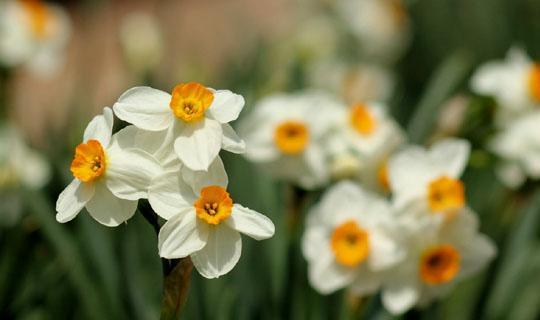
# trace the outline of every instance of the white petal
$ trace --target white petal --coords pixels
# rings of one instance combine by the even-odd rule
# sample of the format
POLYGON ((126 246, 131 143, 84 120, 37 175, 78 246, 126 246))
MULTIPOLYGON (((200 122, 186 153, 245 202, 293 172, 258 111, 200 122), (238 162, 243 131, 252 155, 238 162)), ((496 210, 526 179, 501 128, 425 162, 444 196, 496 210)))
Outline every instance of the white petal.
POLYGON ((179 136, 174 143, 174 148, 177 155, 184 164, 191 169, 197 171, 206 171, 211 163, 216 158, 220 151, 223 138, 221 124, 214 120, 208 119, 204 119, 194 124, 184 125, 183 129, 179 136))
POLYGON ((221 123, 227 123, 233 121, 237 119, 245 103, 244 98, 240 95, 231 92, 227 90, 218 90, 214 92, 214 98, 213 102, 208 111, 212 118, 213 118, 221 123))
POLYGON ((232 127, 228 124, 222 124, 223 135, 222 148, 227 151, 238 154, 242 154, 246 151, 246 147, 245 143, 236 133, 232 127))
POLYGON ((94 196, 86 205, 86 209, 95 220, 106 226, 113 227, 117 226, 126 221, 134 215, 137 207, 137 201, 126 200, 120 199, 113 195, 106 186, 104 183, 95 183, 95 192, 94 196))
POLYGON ((179 172, 170 172, 170 171, 162 174, 153 179, 150 187, 148 191, 148 200, 154 211, 160 216, 165 219, 169 219, 185 209, 183 208, 193 208, 193 204, 196 199, 196 197, 192 190, 182 179, 179 172))
POLYGON ((401 314, 412 308, 416 304, 419 299, 419 294, 418 289, 411 280, 398 280, 396 281, 392 281, 387 287, 383 289, 382 294, 382 299, 384 307, 392 314, 395 315, 401 314))
POLYGON ((329 294, 347 286, 352 283, 356 275, 355 269, 342 266, 336 263, 334 256, 330 251, 329 244, 327 243, 321 243, 319 258, 313 260, 309 267, 308 274, 311 285, 319 292, 322 294, 329 294))
POLYGON ((381 284, 381 278, 380 274, 371 272, 366 266, 365 264, 360 266, 357 274, 355 280, 351 286, 351 290, 355 295, 362 296, 370 294, 378 290, 381 284))
POLYGON ((174 115, 169 107, 171 97, 168 93, 148 87, 135 87, 126 91, 113 106, 114 111, 117 117, 142 129, 152 131, 159 131, 167 129, 174 119, 174 115))
POLYGON ((379 231, 372 231, 369 236, 370 248, 370 254, 368 262, 371 269, 375 271, 386 269, 393 266, 405 258, 406 251, 393 239, 390 236, 379 231))
POLYGON ((307 261, 313 260, 318 258, 320 250, 321 249, 320 244, 326 242, 327 232, 320 224, 316 226, 308 227, 305 231, 302 238, 302 252, 307 261))
POLYGON ((164 224, 160 230, 158 237, 158 241, 159 255, 164 258, 169 259, 173 259, 182 258, 202 249, 206 244, 208 233, 208 225, 203 222, 199 222, 194 207, 185 209, 181 212, 173 217, 164 224))
POLYGON ((470 150, 470 144, 467 140, 453 139, 446 139, 434 145, 430 151, 431 156, 433 161, 449 175, 454 178, 460 177, 468 161, 470 150))
POLYGON ((206 278, 217 278, 231 271, 238 261, 241 254, 241 238, 239 233, 225 225, 210 226, 208 238, 206 246, 201 250, 192 254, 191 258, 195 267, 202 276, 206 278))
POLYGON ((122 199, 135 200, 142 198, 147 198, 148 189, 153 178, 161 174, 164 171, 158 161, 149 154, 139 149, 126 149, 112 148, 107 150, 106 184, 113 194, 122 199))
POLYGON ((227 225, 239 232, 247 235, 256 240, 262 240, 267 239, 273 236, 275 232, 275 226, 269 218, 257 212, 238 204, 234 204, 231 216, 225 221, 227 225))
POLYGON ((108 146, 110 141, 114 122, 112 109, 105 107, 102 115, 95 116, 88 125, 85 130, 84 135, 84 142, 92 139, 99 141, 104 148, 108 146))
POLYGON ((94 194, 94 186, 91 184, 82 183, 75 178, 61 193, 56 203, 56 221, 63 223, 68 222, 74 218, 86 204, 90 200, 94 194))
POLYGON ((222 160, 218 155, 209 167, 207 171, 193 171, 186 167, 182 167, 181 172, 184 180, 192 189, 194 193, 198 195, 204 187, 211 186, 220 186, 226 189, 228 182, 228 177, 226 172, 222 160))
POLYGON ((487 237, 481 234, 479 234, 468 242, 463 250, 462 254, 461 269, 459 275, 460 278, 465 278, 476 273, 486 266, 497 254, 497 249, 493 242, 487 237))

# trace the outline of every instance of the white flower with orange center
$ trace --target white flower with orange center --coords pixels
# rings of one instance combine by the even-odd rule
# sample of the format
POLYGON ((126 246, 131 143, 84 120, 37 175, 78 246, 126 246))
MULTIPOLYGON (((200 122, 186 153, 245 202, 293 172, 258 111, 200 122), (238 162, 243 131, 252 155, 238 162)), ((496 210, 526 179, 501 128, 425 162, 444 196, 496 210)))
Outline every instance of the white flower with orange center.
POLYGON ((172 95, 162 91, 148 87, 135 87, 125 92, 113 107, 115 113, 119 118, 132 124, 141 129, 149 131, 169 131, 169 143, 181 162, 192 170, 207 170, 209 165, 217 156, 221 149, 236 153, 243 153, 245 146, 243 142, 228 123, 236 120, 244 105, 244 97, 227 90, 215 90, 198 83, 191 82, 179 84, 172 90, 172 95))
POLYGON ((330 96, 317 92, 305 92, 290 95, 282 94, 272 96, 265 98, 255 105, 251 113, 244 118, 239 128, 242 136, 246 141, 246 157, 250 160, 261 165, 277 178, 290 181, 308 189, 317 187, 327 182, 328 178, 328 169, 324 143, 327 136, 336 122, 340 107, 338 102, 330 96))
POLYGON ((49 75, 58 69, 62 61, 71 30, 69 18, 61 7, 38 0, 11 0, 0 3, 0 64, 11 68, 23 64, 40 75, 49 75))
POLYGON ((401 314, 415 306, 424 306, 432 301, 445 295, 452 289, 455 284, 480 271, 496 255, 496 248, 490 239, 478 232, 478 220, 475 214, 469 210, 464 210, 460 215, 445 223, 433 220, 420 222, 415 225, 413 229, 402 228, 401 232, 409 235, 403 239, 403 244, 407 246, 407 256, 403 261, 385 275, 383 283, 382 298, 383 304, 388 311, 393 314, 401 314))
POLYGON ((124 129, 111 136, 113 125, 113 114, 111 108, 105 108, 102 115, 96 116, 88 125, 84 133, 84 141, 75 148, 75 155, 70 168, 74 179, 59 196, 56 205, 56 220, 63 223, 73 219, 85 207, 91 216, 100 223, 107 226, 116 226, 129 219, 135 213, 138 199, 147 198, 147 190, 153 177, 162 173, 162 169, 158 161, 149 154, 141 150, 133 148, 128 142, 130 137, 124 129))
POLYGON ((474 92, 484 95, 493 96, 498 103, 498 107, 497 114, 499 122, 504 125, 507 119, 515 118, 520 116, 525 112, 540 107, 540 62, 531 60, 523 50, 519 48, 511 48, 508 53, 505 61, 496 61, 488 62, 483 65, 476 71, 471 80, 471 87, 474 92))
POLYGON ((309 266, 309 279, 312 286, 323 294, 328 294, 345 287, 350 287, 355 293, 360 295, 372 293, 379 288, 382 278, 382 272, 394 266, 404 258, 405 252, 395 237, 396 232, 393 228, 390 205, 384 200, 376 195, 365 191, 357 184, 349 181, 344 181, 332 187, 326 192, 321 201, 310 212, 306 222, 306 228, 302 241, 303 252, 309 266))
POLYGON ((232 270, 240 258, 242 244, 240 233, 245 234, 257 240, 267 239, 273 236, 275 229, 273 223, 266 216, 235 203, 226 189, 228 180, 225 170, 219 156, 210 166, 207 172, 194 172, 185 167, 180 170, 171 171, 155 178, 149 190, 149 202, 157 214, 168 220, 160 229, 158 243, 160 257, 171 259, 190 257, 195 267, 201 275, 207 278, 216 278, 225 274, 232 270))
POLYGON ((498 167, 497 172, 501 180, 508 186, 514 188, 521 186, 527 177, 537 180, 540 179, 540 110, 524 115, 520 118, 510 122, 507 126, 492 138, 488 147, 502 159, 502 163, 498 167))
POLYGON ((388 180, 395 204, 399 209, 410 205, 412 201, 418 212, 424 211, 434 214, 441 214, 445 217, 452 217, 466 207, 465 190, 460 177, 468 161, 470 150, 468 141, 455 139, 446 139, 435 144, 429 150, 416 146, 410 146, 400 151, 391 157, 388 163, 388 180))

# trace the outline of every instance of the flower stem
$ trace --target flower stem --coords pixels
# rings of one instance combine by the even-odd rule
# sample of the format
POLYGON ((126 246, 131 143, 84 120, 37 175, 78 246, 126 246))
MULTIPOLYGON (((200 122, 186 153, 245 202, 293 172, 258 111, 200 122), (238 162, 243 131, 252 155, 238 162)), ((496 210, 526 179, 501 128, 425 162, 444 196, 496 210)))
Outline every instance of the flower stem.
POLYGON ((168 320, 179 319, 181 314, 182 308, 187 298, 193 264, 190 257, 173 260, 162 259, 164 280, 163 281, 163 294, 160 320, 168 320))

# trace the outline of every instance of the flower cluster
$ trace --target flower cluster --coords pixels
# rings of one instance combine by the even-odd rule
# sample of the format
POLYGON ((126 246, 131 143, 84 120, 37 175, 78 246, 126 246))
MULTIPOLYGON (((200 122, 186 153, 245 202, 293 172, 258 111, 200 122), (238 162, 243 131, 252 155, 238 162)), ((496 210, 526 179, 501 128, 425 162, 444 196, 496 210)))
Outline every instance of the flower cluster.
POLYGON ((521 49, 512 48, 504 61, 489 62, 479 68, 474 75, 471 81, 471 86, 474 93, 494 97, 497 105, 496 112, 496 121, 498 132, 489 144, 488 148, 504 160, 497 170, 502 181, 509 187, 519 187, 529 177, 535 179, 540 179, 540 130, 538 125, 540 118, 540 63, 532 61, 521 49))
POLYGON ((238 261, 241 253, 241 240, 239 232, 258 240, 269 238, 274 234, 274 225, 269 219, 261 214, 235 203, 226 189, 228 180, 223 164, 218 154, 221 149, 239 153, 244 152, 244 144, 228 123, 236 119, 245 104, 242 97, 227 90, 214 90, 197 83, 178 84, 171 94, 148 87, 136 87, 125 92, 114 105, 113 109, 105 108, 102 115, 97 116, 87 125, 82 143, 77 146, 71 168, 74 179, 60 195, 56 206, 58 222, 69 222, 85 207, 89 214, 101 224, 112 227, 117 226, 131 218, 136 213, 138 200, 146 198, 157 215, 166 220, 159 233, 159 256, 169 259, 190 257, 200 274, 208 278, 216 278, 230 271, 238 261), (113 134, 113 110, 117 117, 132 124, 113 134))
POLYGON ((307 218, 302 248, 309 265, 309 279, 314 288, 325 295, 347 286, 354 294, 363 295, 381 290, 383 304, 392 314, 400 314, 415 306, 423 306, 447 293, 460 280, 470 276, 486 265, 495 255, 496 249, 489 239, 478 232, 478 221, 475 214, 467 205, 463 182, 459 179, 468 160, 469 144, 460 140, 443 140, 428 150, 415 146, 406 147, 392 156, 388 161, 388 181, 392 196, 390 201, 365 189, 355 182, 343 181, 330 188, 315 207, 311 209, 307 218))

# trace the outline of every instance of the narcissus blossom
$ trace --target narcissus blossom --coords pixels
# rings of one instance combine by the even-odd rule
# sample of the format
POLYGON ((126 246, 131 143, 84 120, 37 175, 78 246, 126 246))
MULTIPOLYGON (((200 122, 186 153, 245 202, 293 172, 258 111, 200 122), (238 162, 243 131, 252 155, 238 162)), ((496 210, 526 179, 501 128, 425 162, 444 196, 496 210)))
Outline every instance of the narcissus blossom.
POLYGON ((335 125, 339 115, 340 104, 334 98, 318 92, 305 92, 291 95, 283 94, 276 95, 265 98, 255 105, 251 113, 244 118, 239 129, 242 136, 246 141, 246 157, 250 160, 261 165, 276 177, 295 183, 304 188, 309 189, 323 185, 328 179, 327 155, 325 149, 325 141, 329 133, 335 125))
POLYGON ((302 247, 304 255, 308 262, 310 283, 316 289, 325 295, 345 287, 349 287, 357 294, 366 294, 371 293, 378 289, 383 277, 381 272, 394 266, 405 257, 405 252, 395 237, 400 232, 393 229, 394 224, 392 220, 390 204, 378 196, 365 191, 358 184, 348 181, 343 181, 332 187, 326 192, 321 201, 309 213, 306 224, 306 229, 302 241, 302 247))
POLYGON ((226 189, 228 183, 228 179, 222 163, 218 156, 210 166, 207 172, 194 172, 185 167, 181 169, 165 173, 155 178, 149 190, 149 202, 158 215, 168 220, 162 227, 159 233, 159 256, 169 259, 183 258, 189 256, 198 272, 206 278, 216 278, 225 274, 232 270, 240 258, 242 245, 240 233, 245 234, 257 240, 267 239, 273 236, 275 229, 273 224, 266 216, 235 203, 226 189))
POLYGON ((158 161, 149 154, 139 149, 129 148, 127 141, 131 138, 122 130, 112 136, 113 120, 113 114, 111 108, 104 108, 103 115, 96 116, 88 125, 84 133, 83 142, 76 147, 75 154, 70 169, 75 178, 60 195, 56 204, 56 220, 63 223, 71 220, 85 207, 91 216, 100 223, 107 226, 116 226, 132 217, 136 210, 138 199, 147 198, 147 190, 152 179, 161 173, 162 169, 158 161))
POLYGON ((0 64, 9 67, 19 66, 23 64, 40 75, 48 75, 57 70, 63 60, 64 52, 71 30, 69 17, 61 7, 38 0, 11 0, 0 3, 0 64))
POLYGON ((497 172, 502 181, 509 187, 518 187, 529 177, 533 179, 540 179, 540 110, 524 115, 520 118, 510 122, 490 141, 489 148, 503 159, 497 171, 497 172))
POLYGON ((508 119, 519 117, 525 112, 529 111, 540 105, 540 62, 532 61, 522 49, 512 47, 509 51, 505 60, 488 62, 481 66, 475 73, 472 78, 471 83, 472 90, 479 94, 493 96, 498 103, 497 114, 499 122, 504 125, 508 119))
POLYGON ((478 232, 478 219, 474 213, 467 209, 454 218, 443 223, 444 219, 425 220, 417 222, 413 228, 402 228, 400 232, 409 236, 402 242, 407 248, 407 256, 403 261, 385 274, 382 292, 383 305, 391 314, 401 314, 415 306, 425 306, 433 300, 441 297, 448 293, 456 283, 479 272, 496 255, 496 248, 490 239, 478 232))
POLYGON ((468 161, 470 146, 466 140, 452 139, 446 139, 435 144, 428 150, 418 146, 409 146, 391 157, 388 163, 388 172, 389 182, 396 206, 401 208, 405 206, 413 205, 430 213, 436 213, 451 216, 457 213, 466 206, 464 185, 460 177, 468 161))
POLYGON ((135 87, 125 92, 113 107, 115 113, 119 118, 132 124, 141 129, 149 131, 169 131, 168 141, 183 164, 193 170, 207 170, 209 165, 217 156, 221 149, 236 153, 244 152, 245 145, 228 123, 235 120, 244 106, 244 97, 227 90, 215 90, 194 82, 178 84, 173 90, 171 94, 148 87, 135 87))

